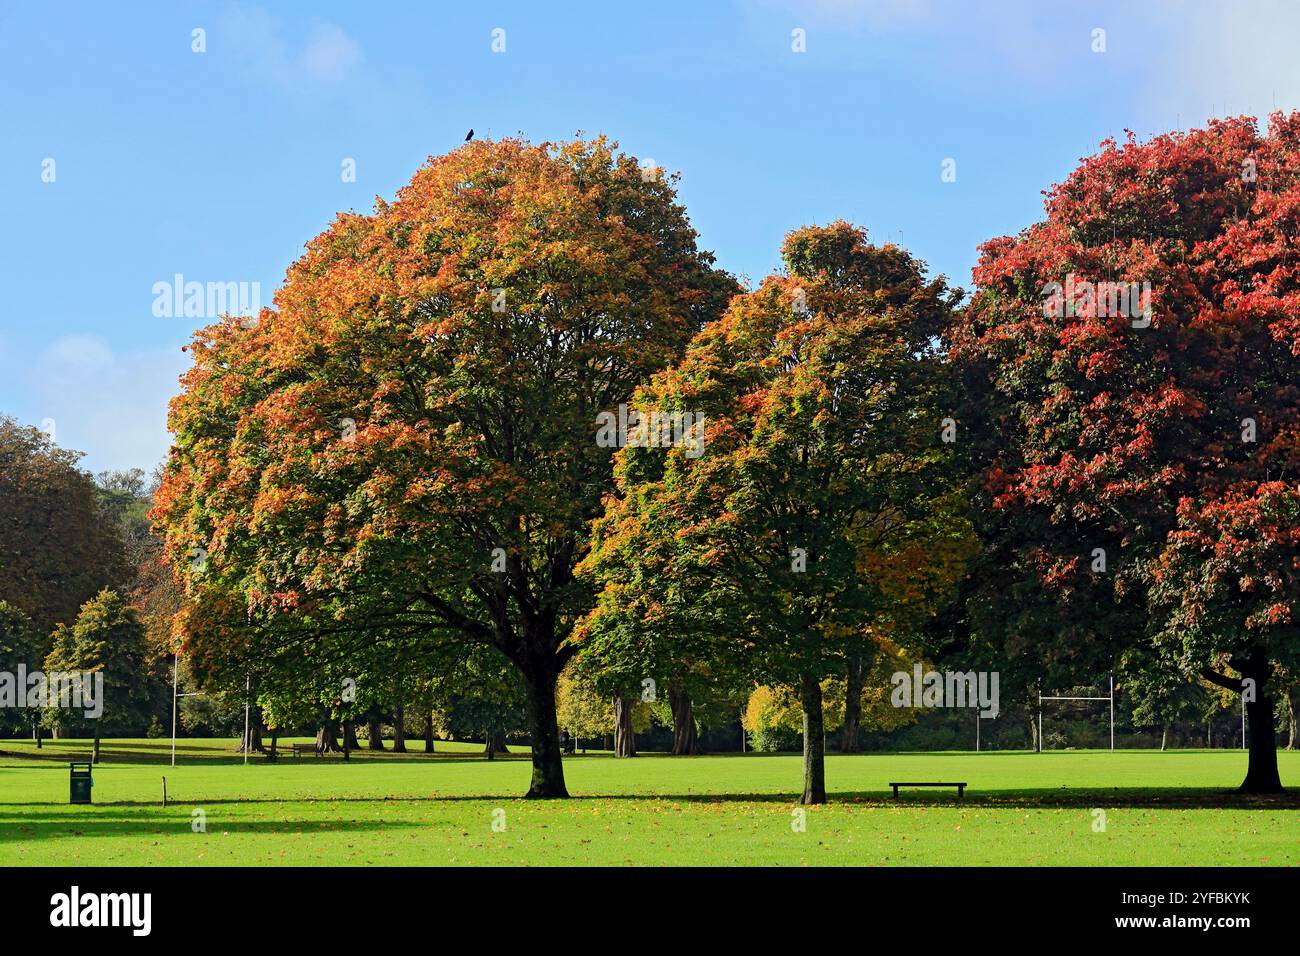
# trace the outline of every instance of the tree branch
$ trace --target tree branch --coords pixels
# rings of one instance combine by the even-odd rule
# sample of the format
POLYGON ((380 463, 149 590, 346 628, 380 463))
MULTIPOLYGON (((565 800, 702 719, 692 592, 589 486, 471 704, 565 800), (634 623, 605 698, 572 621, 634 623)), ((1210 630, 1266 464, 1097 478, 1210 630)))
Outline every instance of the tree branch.
POLYGON ((1220 687, 1233 691, 1239 692, 1243 689, 1241 678, 1233 678, 1226 675, 1220 674, 1212 668, 1202 668, 1199 672, 1200 676, 1207 681, 1220 687))

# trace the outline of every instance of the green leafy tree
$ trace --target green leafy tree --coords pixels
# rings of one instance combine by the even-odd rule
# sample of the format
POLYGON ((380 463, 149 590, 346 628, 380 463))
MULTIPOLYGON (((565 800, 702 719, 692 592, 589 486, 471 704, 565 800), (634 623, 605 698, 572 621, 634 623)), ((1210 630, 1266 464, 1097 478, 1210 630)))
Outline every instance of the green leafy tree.
POLYGON ((131 576, 117 529, 101 507, 92 477, 77 467, 81 453, 59 449, 46 433, 0 416, 0 599, 24 610, 41 634, 48 634, 57 623, 74 621, 81 606, 105 586, 121 586, 131 576))
POLYGON ((655 411, 703 415, 702 444, 628 443, 616 467, 619 489, 599 524, 590 570, 603 586, 587 638, 593 654, 631 667, 660 655, 655 645, 680 639, 698 657, 743 670, 797 693, 804 719, 804 804, 825 802, 823 680, 841 673, 869 639, 866 631, 890 600, 884 582, 858 573, 864 535, 880 536, 929 510, 932 497, 947 488, 951 456, 941 438, 949 404, 936 339, 955 300, 941 279, 925 280, 921 265, 896 246, 872 247, 860 229, 839 223, 795 231, 782 249, 788 273, 767 278, 757 291, 736 297, 722 319, 698 334, 681 362, 638 391, 635 406, 645 421, 655 411))
POLYGON ((24 611, 0 599, 0 671, 14 681, 13 687, 14 699, 6 706, 0 708, 0 732, 9 735, 30 731, 36 722, 35 717, 25 709, 27 688, 17 682, 20 664, 29 671, 39 670, 44 656, 44 644, 33 623, 24 611))
MULTIPOLYGON (((92 720, 94 735, 93 760, 99 762, 101 737, 105 734, 144 733, 150 718, 164 711, 164 683, 147 666, 147 651, 143 629, 134 610, 116 593, 106 588, 83 606, 74 624, 57 626, 43 666, 47 676, 57 672, 97 673, 102 675, 102 714, 92 720)), ((47 711, 48 722, 64 728, 85 726, 84 712, 51 706, 47 711)))
POLYGON ((152 506, 150 483, 144 471, 138 468, 100 471, 94 478, 101 512, 106 523, 115 528, 123 547, 123 556, 130 572, 136 573, 149 555, 161 549, 162 542, 152 535, 148 514, 152 506))
POLYGON ((1169 732, 1177 722, 1194 719, 1206 711, 1207 697, 1205 687, 1198 681, 1190 680, 1177 663, 1162 659, 1143 648, 1132 648, 1122 656, 1119 688, 1122 692, 1121 700, 1126 703, 1132 723, 1137 727, 1158 728, 1161 733, 1161 751, 1167 749, 1169 732))
POLYGON ((602 739, 614 733, 615 728, 613 711, 609 696, 599 692, 592 681, 591 676, 574 664, 570 664, 560 676, 557 687, 557 710, 560 727, 575 738, 588 739, 602 739))
POLYGON ((518 672, 501 654, 491 647, 472 646, 455 656, 440 655, 428 679, 431 689, 429 698, 441 718, 443 729, 456 737, 482 737, 485 742, 484 752, 490 760, 495 754, 508 752, 506 736, 527 730, 525 692, 518 672))

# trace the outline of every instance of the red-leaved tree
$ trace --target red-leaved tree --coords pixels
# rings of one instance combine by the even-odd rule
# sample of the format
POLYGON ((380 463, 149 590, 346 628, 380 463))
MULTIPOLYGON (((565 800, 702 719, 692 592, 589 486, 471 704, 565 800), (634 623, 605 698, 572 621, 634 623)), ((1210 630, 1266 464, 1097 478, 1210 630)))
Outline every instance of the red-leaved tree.
MULTIPOLYGON (((1212 122, 1208 129, 1108 143, 1047 195, 1045 219, 1020 233, 985 243, 975 275, 978 291, 952 336, 969 390, 962 431, 981 466, 993 540, 1012 576, 1030 577, 1056 608, 1055 619, 1036 621, 1040 655, 1094 665, 1136 641, 1154 641, 1172 665, 1237 690, 1248 680, 1256 701, 1248 706, 1252 743, 1244 791, 1279 791, 1270 676, 1298 653, 1291 616, 1290 568, 1270 579, 1258 557, 1285 557, 1295 512, 1284 507, 1300 486, 1300 116, 1275 114, 1264 136, 1249 117, 1212 122)), ((1031 626, 1018 618, 1005 639, 1031 626)))

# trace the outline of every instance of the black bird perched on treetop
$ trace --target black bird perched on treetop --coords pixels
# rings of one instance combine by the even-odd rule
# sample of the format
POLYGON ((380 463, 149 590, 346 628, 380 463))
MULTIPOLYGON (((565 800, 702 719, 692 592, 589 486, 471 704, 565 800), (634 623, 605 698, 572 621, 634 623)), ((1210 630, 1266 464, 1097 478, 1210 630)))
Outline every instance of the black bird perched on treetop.
POLYGON ((465 142, 469 142, 473 138, 474 134, 474 130, 471 128, 467 134, 465 138, 465 142))

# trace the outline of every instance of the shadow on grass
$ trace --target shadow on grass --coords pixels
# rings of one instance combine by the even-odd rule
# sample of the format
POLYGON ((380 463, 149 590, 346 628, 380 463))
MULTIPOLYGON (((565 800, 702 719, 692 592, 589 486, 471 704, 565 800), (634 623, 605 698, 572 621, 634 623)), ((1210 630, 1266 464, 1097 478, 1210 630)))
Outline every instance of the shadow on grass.
MULTIPOLYGON (((489 762, 481 750, 427 752, 417 748, 406 752, 354 750, 346 762, 341 753, 294 757, 287 743, 282 745, 274 761, 262 753, 251 754, 248 764, 258 766, 303 766, 319 764, 410 765, 446 763, 489 762)), ((47 742, 45 748, 0 749, 0 769, 28 769, 65 767, 69 760, 89 760, 90 747, 79 742, 75 747, 61 741, 47 742)), ((108 741, 102 746, 100 766, 170 766, 170 749, 163 743, 144 741, 127 743, 108 741)), ((988 756, 1042 758, 1030 749, 980 752, 970 751, 866 751, 852 754, 828 753, 830 762, 886 760, 903 757, 983 759, 988 756)), ((232 746, 218 749, 192 738, 177 742, 178 766, 232 766, 244 764, 244 756, 232 746)), ((747 761, 801 757, 800 751, 764 752, 719 752, 686 756, 656 751, 639 751, 638 760, 665 759, 679 764, 699 759, 731 759, 747 761)), ((1046 751, 1053 755, 1099 755, 1120 758, 1160 753, 1153 749, 1137 749, 1114 752, 1085 750, 1046 751)), ((1166 752, 1171 756, 1211 754, 1229 757, 1241 756, 1238 750, 1189 748, 1166 752)), ((497 755, 495 761, 503 763, 530 761, 530 751, 517 744, 513 752, 497 755)), ((564 761, 614 759, 611 752, 594 750, 587 753, 565 754, 564 761)))
MULTIPOLYGON (((1235 809, 1300 810, 1300 790, 1273 795, 1248 795, 1226 790, 1201 788, 1092 788, 974 792, 968 789, 965 799, 943 794, 916 793, 893 798, 888 787, 879 791, 832 792, 828 805, 882 807, 928 807, 1046 809, 1062 808, 1235 809)), ((795 805, 794 795, 781 793, 651 793, 575 794, 566 800, 544 801, 527 800, 520 792, 500 794, 468 794, 389 796, 308 796, 209 798, 179 795, 169 802, 176 806, 268 805, 291 804, 330 805, 404 803, 467 803, 511 800, 537 805, 579 804, 589 801, 609 801, 635 803, 679 802, 689 804, 757 803, 795 805)), ((0 809, 0 826, 42 817, 67 821, 75 810, 44 814, 29 812, 11 813, 0 809)), ((111 801, 91 805, 97 807, 162 809, 157 801, 111 801)), ((0 808, 47 807, 63 805, 52 801, 0 801, 0 808)))
MULTIPOLYGON (((530 754, 498 755, 494 761, 488 761, 483 754, 468 752, 447 752, 396 754, 353 752, 349 760, 344 760, 341 754, 296 757, 282 751, 275 761, 257 753, 249 758, 249 765, 264 767, 333 764, 352 765, 356 764, 413 765, 476 762, 531 762, 530 754)), ((88 753, 20 754, 0 750, 0 769, 66 769, 68 762, 90 760, 88 753)), ((147 752, 103 751, 96 768, 144 766, 170 767, 170 754, 158 757, 147 752)), ((211 751, 197 750, 188 753, 178 748, 176 767, 204 767, 235 766, 244 764, 243 755, 237 753, 213 755, 211 751)))
MULTIPOLYGON (((0 821, 0 844, 34 839, 47 840, 134 836, 175 836, 178 831, 189 833, 191 820, 188 807, 175 816, 103 815, 82 819, 52 816, 45 820, 28 816, 29 825, 0 821)), ((241 833, 248 834, 310 834, 379 832, 441 826, 462 831, 460 823, 448 820, 419 821, 351 820, 237 820, 217 819, 207 821, 208 830, 196 837, 241 833)))

